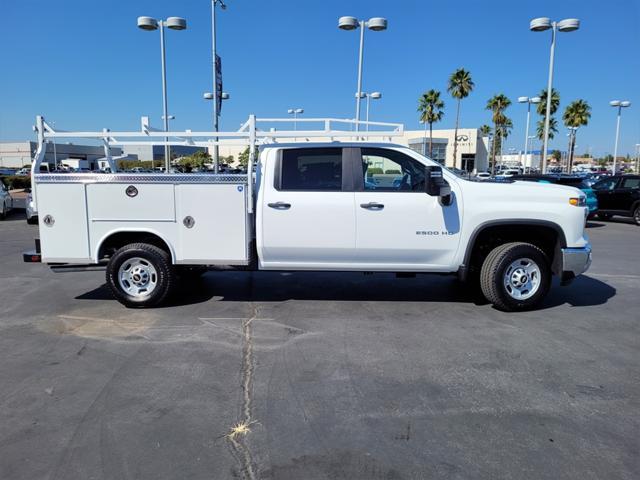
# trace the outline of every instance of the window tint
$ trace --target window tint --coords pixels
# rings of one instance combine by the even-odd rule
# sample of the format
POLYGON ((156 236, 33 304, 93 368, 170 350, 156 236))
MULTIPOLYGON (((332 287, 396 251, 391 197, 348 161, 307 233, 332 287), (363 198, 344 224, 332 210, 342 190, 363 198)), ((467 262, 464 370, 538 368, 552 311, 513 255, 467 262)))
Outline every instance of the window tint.
POLYGON ((425 192, 425 166, 416 160, 400 152, 392 150, 361 148, 364 185, 364 191, 410 191, 425 192))
POLYGON ((617 183, 617 179, 615 178, 610 178, 612 179, 607 179, 597 182, 599 183, 594 184, 592 188, 598 190, 614 190, 617 183))
POLYGON ((287 149, 283 151, 281 163, 281 177, 280 190, 341 191, 342 187, 342 148, 305 149, 287 149))
POLYGON ((622 184, 622 188, 633 189, 639 189, 640 187, 640 178, 627 178, 623 180, 622 184))

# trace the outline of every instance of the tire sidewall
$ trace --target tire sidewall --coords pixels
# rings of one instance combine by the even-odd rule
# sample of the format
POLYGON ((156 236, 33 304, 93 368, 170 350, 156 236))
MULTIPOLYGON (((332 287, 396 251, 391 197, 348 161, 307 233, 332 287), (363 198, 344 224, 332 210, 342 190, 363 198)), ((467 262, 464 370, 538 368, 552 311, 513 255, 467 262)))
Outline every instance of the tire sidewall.
POLYGON ((542 301, 549 291, 552 275, 548 260, 544 253, 532 246, 526 245, 518 245, 508 250, 508 252, 500 257, 496 266, 494 281, 498 282, 497 289, 497 293, 501 301, 512 310, 517 311, 522 311, 532 309, 542 301), (519 300, 514 298, 509 294, 504 286, 503 278, 506 270, 512 262, 524 258, 528 258, 535 262, 540 270, 541 277, 539 287, 534 295, 524 300, 519 300))
POLYGON ((635 209, 633 213, 632 219, 637 226, 640 226, 640 205, 638 205, 635 209))
POLYGON ((126 306, 139 308, 153 306, 162 302, 168 294, 173 282, 173 274, 172 267, 169 256, 163 251, 158 248, 151 245, 141 244, 136 244, 123 247, 116 252, 110 260, 107 266, 106 275, 107 283, 116 299, 126 306), (122 264, 133 257, 143 258, 151 263, 155 269, 158 277, 157 284, 153 291, 149 296, 141 297, 135 297, 128 294, 120 285, 118 277, 119 270, 122 264))

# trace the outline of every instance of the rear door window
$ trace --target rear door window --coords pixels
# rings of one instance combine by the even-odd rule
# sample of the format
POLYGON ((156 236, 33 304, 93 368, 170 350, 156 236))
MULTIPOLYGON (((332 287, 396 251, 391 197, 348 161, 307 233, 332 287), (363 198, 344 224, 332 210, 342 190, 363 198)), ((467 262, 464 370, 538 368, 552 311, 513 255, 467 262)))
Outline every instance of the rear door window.
POLYGON ((306 148, 304 149, 285 149, 282 153, 280 168, 280 181, 276 188, 282 191, 342 191, 343 167, 342 148, 306 148))
POLYGON ((620 188, 631 189, 640 189, 640 177, 638 178, 625 178, 622 183, 622 187, 620 188))

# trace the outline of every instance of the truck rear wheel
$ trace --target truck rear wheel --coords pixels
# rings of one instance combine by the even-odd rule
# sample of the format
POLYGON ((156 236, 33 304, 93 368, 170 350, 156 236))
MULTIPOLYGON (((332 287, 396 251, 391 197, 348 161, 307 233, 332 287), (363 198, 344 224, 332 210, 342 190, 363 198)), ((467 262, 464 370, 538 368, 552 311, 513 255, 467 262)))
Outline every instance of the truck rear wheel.
POLYGON ((112 293, 119 302, 128 307, 140 308, 156 306, 165 300, 175 284, 175 275, 170 256, 167 252, 153 245, 142 243, 136 243, 127 245, 117 250, 108 263, 106 271, 106 280, 112 293))
POLYGON ((531 244, 519 242, 514 242, 501 245, 497 247, 489 253, 482 266, 480 278, 481 289, 485 297, 497 308, 504 311, 522 311, 531 309, 538 305, 546 295, 550 287, 551 279, 551 271, 548 258, 542 250, 531 244))

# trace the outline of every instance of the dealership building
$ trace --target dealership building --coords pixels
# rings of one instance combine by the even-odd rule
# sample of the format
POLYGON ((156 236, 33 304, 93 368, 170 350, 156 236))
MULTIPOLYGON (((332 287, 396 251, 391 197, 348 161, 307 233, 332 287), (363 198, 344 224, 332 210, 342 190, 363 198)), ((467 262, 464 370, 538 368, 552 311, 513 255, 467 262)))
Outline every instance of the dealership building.
MULTIPOLYGON (((72 143, 47 143, 44 161, 53 167, 56 162, 60 163, 66 159, 86 161, 87 168, 96 169, 98 166, 98 159, 104 158, 104 147, 98 146, 76 145, 72 143)), ((24 141, 22 142, 0 142, 0 166, 10 168, 21 168, 30 165, 38 147, 37 141, 24 141)), ((123 153, 121 148, 111 148, 112 156, 121 156, 123 153)))
MULTIPOLYGON (((478 129, 460 128, 457 133, 458 141, 456 155, 454 159, 454 140, 455 130, 432 130, 432 158, 438 162, 450 168, 455 168, 471 172, 488 171, 488 137, 482 137, 478 129)), ((429 133, 422 130, 405 130, 402 136, 384 137, 367 136, 369 140, 376 142, 381 141, 404 145, 422 154, 429 156, 429 133)), ((326 142, 336 140, 349 141, 349 138, 309 137, 311 138, 298 137, 294 138, 278 138, 276 143, 293 143, 326 142)), ((220 146, 220 156, 227 156, 232 155, 236 161, 239 154, 247 147, 224 145, 220 146)), ((213 154, 213 147, 209 147, 209 153, 213 154)))

